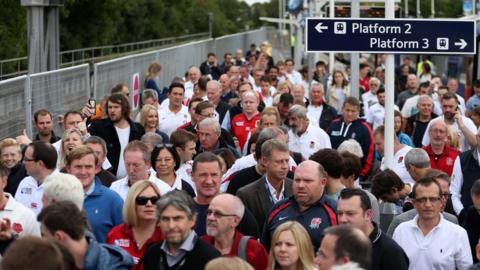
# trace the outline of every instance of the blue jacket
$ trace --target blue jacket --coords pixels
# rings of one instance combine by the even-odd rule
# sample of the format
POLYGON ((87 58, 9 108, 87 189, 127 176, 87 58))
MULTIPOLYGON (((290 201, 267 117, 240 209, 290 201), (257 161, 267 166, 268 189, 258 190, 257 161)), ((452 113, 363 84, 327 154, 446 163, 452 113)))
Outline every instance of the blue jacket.
POLYGON ((363 167, 360 176, 364 177, 368 175, 373 167, 374 155, 374 150, 375 150, 372 131, 368 123, 367 123, 362 119, 358 119, 346 125, 342 117, 333 120, 330 126, 327 130, 328 135, 330 136, 331 144, 333 149, 337 149, 342 142, 349 139, 355 139, 359 143, 361 147, 363 152, 362 165, 363 167))
POLYGON ((121 248, 111 245, 98 243, 96 240, 87 236, 88 246, 87 252, 84 258, 83 267, 84 270, 109 270, 113 269, 120 270, 128 270, 132 269, 133 264, 133 260, 131 256, 125 251, 121 248))
POLYGON ((288 221, 297 221, 305 228, 309 235, 314 248, 313 252, 317 251, 323 238, 325 229, 338 224, 336 214, 336 202, 324 194, 320 199, 320 200, 302 213, 293 195, 288 198, 280 201, 272 207, 267 215, 266 222, 264 226, 261 241, 267 251, 270 249, 271 237, 276 228, 281 224, 288 221))
POLYGON ((95 187, 93 192, 84 199, 84 209, 86 213, 94 234, 97 240, 102 243, 104 242, 109 231, 116 226, 123 223, 122 211, 123 207, 123 200, 117 193, 103 186, 99 178, 95 176, 95 187))

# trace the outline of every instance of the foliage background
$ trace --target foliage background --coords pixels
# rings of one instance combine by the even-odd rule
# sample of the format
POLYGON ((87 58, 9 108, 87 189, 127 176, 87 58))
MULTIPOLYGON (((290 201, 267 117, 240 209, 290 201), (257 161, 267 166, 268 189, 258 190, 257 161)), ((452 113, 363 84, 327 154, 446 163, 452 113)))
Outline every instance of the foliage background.
MULTIPOLYGON (((60 23, 60 41, 61 51, 94 46, 117 44, 183 35, 208 31, 208 12, 212 12, 214 16, 213 35, 218 36, 260 27, 263 23, 257 19, 262 16, 278 17, 278 0, 272 0, 268 3, 249 5, 238 0, 65 0, 65 5, 61 8, 60 23)), ((0 0, 0 59, 4 59, 27 56, 27 48, 26 9, 20 6, 20 0, 0 0)), ((462 0, 435 0, 437 17, 457 17, 461 15, 462 9, 462 0)), ((422 17, 430 17, 430 5, 431 1, 421 0, 422 17)), ((409 1, 410 16, 415 15, 416 0, 403 0, 400 6, 404 7, 404 1, 409 1)))

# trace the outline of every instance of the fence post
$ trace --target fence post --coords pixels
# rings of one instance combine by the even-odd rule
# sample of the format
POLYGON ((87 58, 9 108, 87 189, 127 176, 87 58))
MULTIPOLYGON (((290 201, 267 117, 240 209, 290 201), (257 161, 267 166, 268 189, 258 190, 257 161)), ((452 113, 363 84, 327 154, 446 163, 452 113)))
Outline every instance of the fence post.
POLYGON ((97 91, 97 80, 98 80, 97 76, 98 72, 98 68, 97 64, 92 65, 94 66, 94 72, 93 77, 94 75, 93 86, 93 95, 94 99, 98 100, 97 91))
POLYGON ((25 82, 24 97, 25 95, 25 105, 26 127, 27 134, 29 138, 33 138, 33 128, 32 123, 33 125, 32 114, 32 97, 31 86, 30 75, 27 75, 25 82))
POLYGON ((86 83, 86 90, 88 94, 87 93, 88 98, 91 98, 92 96, 90 85, 90 66, 91 65, 87 64, 85 73, 86 83))

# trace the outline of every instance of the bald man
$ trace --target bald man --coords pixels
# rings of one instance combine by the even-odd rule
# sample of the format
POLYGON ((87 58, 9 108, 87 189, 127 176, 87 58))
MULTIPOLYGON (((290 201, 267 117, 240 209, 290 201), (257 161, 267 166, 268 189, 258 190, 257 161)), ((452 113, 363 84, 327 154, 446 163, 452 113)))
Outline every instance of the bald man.
POLYGON ((214 246, 222 255, 231 256, 238 256, 245 260, 256 269, 266 269, 268 262, 268 255, 263 246, 256 240, 248 236, 241 234, 236 228, 239 224, 245 212, 245 207, 239 198, 230 194, 225 193, 218 195, 212 199, 207 211, 207 234, 201 238, 214 246))

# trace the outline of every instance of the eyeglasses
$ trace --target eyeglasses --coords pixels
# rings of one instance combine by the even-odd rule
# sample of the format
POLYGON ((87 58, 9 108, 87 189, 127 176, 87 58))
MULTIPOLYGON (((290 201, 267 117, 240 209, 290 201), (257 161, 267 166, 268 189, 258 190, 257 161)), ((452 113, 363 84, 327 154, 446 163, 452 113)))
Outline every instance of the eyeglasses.
POLYGON ((442 193, 441 196, 446 198, 450 198, 452 194, 447 192, 448 193, 442 193))
POLYGON ((173 144, 162 144, 164 143, 155 145, 156 148, 162 148, 166 147, 169 148, 173 147, 173 144))
POLYGON ((24 157, 23 162, 32 162, 36 160, 33 159, 29 159, 31 158, 24 157))
POLYGON ((232 214, 224 214, 220 212, 211 210, 207 210, 207 217, 211 215, 212 213, 215 218, 230 217, 236 216, 238 215, 232 214))
POLYGON ((422 204, 424 204, 428 201, 432 203, 432 204, 436 203, 440 201, 440 197, 423 197, 421 198, 414 198, 415 202, 422 204))
POLYGON ((151 204, 155 204, 159 199, 159 197, 158 196, 148 197, 138 196, 135 200, 137 205, 146 205, 150 200, 151 204))

